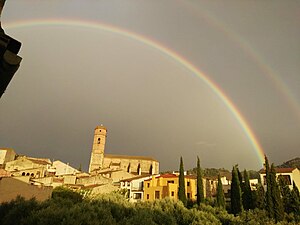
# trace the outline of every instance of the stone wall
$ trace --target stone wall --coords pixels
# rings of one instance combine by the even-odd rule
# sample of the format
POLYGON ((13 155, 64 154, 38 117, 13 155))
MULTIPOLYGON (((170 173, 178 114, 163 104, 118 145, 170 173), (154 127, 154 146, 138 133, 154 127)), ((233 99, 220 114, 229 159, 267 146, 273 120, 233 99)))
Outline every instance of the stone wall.
POLYGON ((35 186, 14 178, 4 178, 0 179, 0 203, 7 202, 8 202, 14 199, 18 196, 21 196, 28 200, 34 197, 35 199, 39 201, 43 201, 50 198, 52 193, 52 187, 35 186))

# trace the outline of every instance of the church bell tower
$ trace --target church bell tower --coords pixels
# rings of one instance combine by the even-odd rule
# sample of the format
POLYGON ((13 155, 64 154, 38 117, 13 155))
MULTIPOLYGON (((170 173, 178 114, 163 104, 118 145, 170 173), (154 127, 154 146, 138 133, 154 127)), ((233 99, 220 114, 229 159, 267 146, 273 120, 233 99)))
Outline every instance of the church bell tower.
POLYGON ((95 170, 100 169, 103 167, 103 163, 105 146, 107 130, 103 125, 99 125, 101 126, 97 126, 94 131, 94 136, 92 149, 90 162, 89 169, 89 173, 90 173, 95 170))

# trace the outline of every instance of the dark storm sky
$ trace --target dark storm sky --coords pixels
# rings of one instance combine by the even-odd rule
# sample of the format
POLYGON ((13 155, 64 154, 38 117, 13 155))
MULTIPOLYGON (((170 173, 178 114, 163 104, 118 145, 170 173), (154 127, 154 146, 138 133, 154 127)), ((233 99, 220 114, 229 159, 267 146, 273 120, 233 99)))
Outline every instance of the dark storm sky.
POLYGON ((88 167, 94 128, 101 123, 108 128, 106 152, 112 154, 145 155, 160 160, 161 170, 178 169, 179 156, 183 156, 186 168, 193 168, 199 155, 203 167, 229 167, 238 163, 241 168, 258 169, 262 166, 254 148, 234 116, 214 92, 199 78, 189 71, 183 65, 151 47, 119 34, 103 30, 79 26, 53 25, 43 25, 9 28, 9 24, 31 20, 40 21, 50 19, 85 21, 111 25, 149 38, 174 51, 192 63, 218 85, 237 107, 252 129, 271 161, 277 164, 299 155, 300 110, 300 62, 300 1, 173 1, 113 0, 109 1, 93 0, 43 0, 8 0, 2 16, 3 25, 7 33, 23 43, 21 54, 23 60, 20 68, 0 101, 0 147, 10 147, 20 154, 61 160, 77 167, 82 163, 84 168, 88 167))

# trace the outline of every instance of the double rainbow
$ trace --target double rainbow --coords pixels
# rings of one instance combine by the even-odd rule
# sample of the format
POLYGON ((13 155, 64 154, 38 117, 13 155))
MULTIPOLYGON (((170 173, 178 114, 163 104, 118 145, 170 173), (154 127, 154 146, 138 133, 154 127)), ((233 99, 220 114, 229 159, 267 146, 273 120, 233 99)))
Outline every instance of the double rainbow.
POLYGON ((208 75, 203 72, 195 66, 185 58, 173 50, 163 45, 158 42, 146 37, 141 35, 121 28, 106 24, 92 21, 75 20, 57 19, 43 19, 41 20, 33 20, 12 22, 4 25, 5 29, 11 29, 24 27, 43 26, 68 26, 81 27, 93 29, 98 29, 125 37, 143 44, 148 46, 156 50, 170 58, 190 71, 204 82, 218 97, 225 105, 235 118, 247 137, 256 153, 257 156, 262 166, 264 159, 264 152, 260 144, 250 126, 246 120, 238 109, 234 104, 226 95, 220 87, 210 79, 208 75))

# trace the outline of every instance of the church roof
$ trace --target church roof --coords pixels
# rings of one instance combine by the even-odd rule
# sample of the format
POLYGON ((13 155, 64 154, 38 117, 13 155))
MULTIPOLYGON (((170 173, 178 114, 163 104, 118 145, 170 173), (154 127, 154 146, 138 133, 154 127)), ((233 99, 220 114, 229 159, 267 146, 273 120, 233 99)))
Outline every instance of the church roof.
POLYGON ((128 159, 146 160, 154 161, 158 162, 157 160, 151 157, 141 156, 137 156, 121 155, 110 154, 106 154, 105 153, 104 158, 113 158, 128 159))

